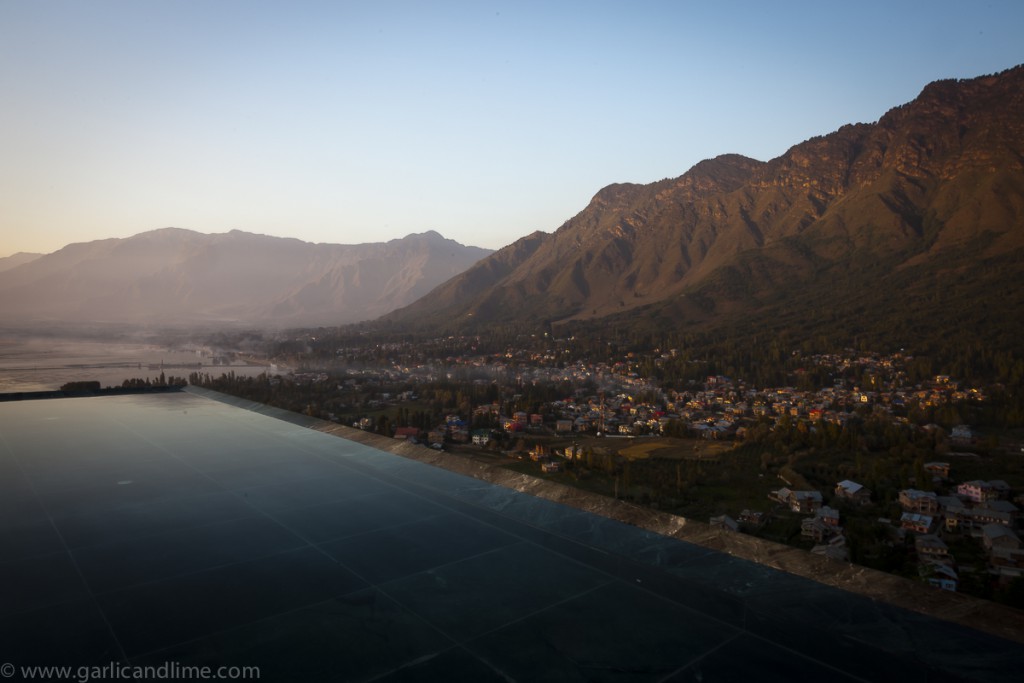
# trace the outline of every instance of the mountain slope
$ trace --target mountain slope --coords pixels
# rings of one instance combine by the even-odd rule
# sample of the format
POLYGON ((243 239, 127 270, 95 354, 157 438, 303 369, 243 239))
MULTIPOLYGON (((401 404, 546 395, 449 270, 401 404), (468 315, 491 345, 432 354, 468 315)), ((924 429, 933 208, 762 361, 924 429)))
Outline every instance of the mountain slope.
POLYGON ((334 325, 376 317, 412 301, 489 254, 489 250, 464 246, 430 232, 384 243, 353 245, 315 244, 236 231, 212 235, 171 228, 142 233, 129 238, 74 244, 14 269, 0 272, 0 317, 8 323, 70 322, 157 323, 173 325, 215 323, 272 325, 334 325))
POLYGON ((529 251, 517 244, 497 252, 411 306, 389 315, 388 320, 409 324, 474 328, 504 320, 567 322, 643 313, 667 325, 720 324, 757 315, 776 315, 807 305, 845 307, 844 302, 863 299, 864 289, 877 290, 881 277, 911 289, 989 263, 982 272, 972 273, 973 292, 984 292, 988 276, 1021 280, 1024 246, 1024 66, 989 77, 930 83, 914 101, 889 111, 877 123, 848 125, 831 134, 807 140, 767 163, 731 154, 699 163, 681 177, 644 185, 612 185, 600 191, 585 209, 552 234, 535 233, 529 251))
POLYGON ((43 255, 41 254, 23 252, 19 252, 7 257, 0 258, 0 272, 6 271, 32 261, 43 255))

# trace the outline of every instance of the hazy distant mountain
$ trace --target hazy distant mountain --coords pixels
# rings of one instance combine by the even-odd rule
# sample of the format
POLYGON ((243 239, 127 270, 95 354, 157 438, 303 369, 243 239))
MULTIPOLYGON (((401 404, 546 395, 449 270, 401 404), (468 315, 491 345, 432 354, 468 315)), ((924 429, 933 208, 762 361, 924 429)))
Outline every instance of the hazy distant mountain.
POLYGON ((552 234, 536 233, 495 253, 411 305, 386 317, 401 323, 464 329, 505 321, 568 321, 612 317, 624 324, 686 326, 786 316, 807 328, 859 315, 860 324, 884 314, 906 321, 941 316, 945 323, 972 324, 983 309, 990 324, 1002 316, 1021 317, 1024 264, 1024 66, 997 75, 932 83, 912 102, 889 111, 875 124, 846 125, 832 134, 807 140, 767 163, 729 154, 699 163, 682 176, 646 185, 624 184, 602 188, 586 208, 552 234))
POLYGON ((6 271, 24 264, 29 263, 43 255, 41 254, 23 252, 19 252, 8 257, 0 258, 0 272, 6 271))
POLYGON ((492 252, 485 249, 463 246, 432 231, 382 243, 352 245, 318 244, 235 231, 211 235, 169 227, 129 237, 75 244, 0 273, 0 318, 8 323, 97 322, 185 325, 211 323, 277 326, 342 324, 376 317, 413 301, 492 252))

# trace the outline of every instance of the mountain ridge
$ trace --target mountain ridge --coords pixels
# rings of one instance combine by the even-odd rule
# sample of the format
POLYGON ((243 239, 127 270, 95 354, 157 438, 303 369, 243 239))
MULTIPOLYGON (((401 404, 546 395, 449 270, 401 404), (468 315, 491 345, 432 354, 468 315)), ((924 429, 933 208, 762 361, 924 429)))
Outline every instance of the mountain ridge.
POLYGON ((0 257, 0 272, 6 271, 37 259, 44 255, 40 253, 26 252, 17 252, 6 257, 0 257))
POLYGON ((636 312, 658 316, 670 309, 677 315, 673 325, 717 324, 771 313, 787 301, 795 307, 812 298, 807 288, 839 287, 835 295, 854 298, 886 277, 915 289, 895 275, 914 271, 929 279, 950 270, 946 261, 958 252, 980 263, 995 258, 1020 282, 1019 271, 1002 261, 1024 249, 1024 67, 1018 66, 995 75, 930 83, 915 100, 891 109, 873 123, 849 124, 797 144, 775 159, 762 162, 731 153, 702 161, 681 176, 644 185, 615 183, 599 190, 583 210, 552 233, 535 236, 528 251, 515 244, 498 251, 412 305, 385 316, 387 322, 433 329, 472 330, 512 319, 527 324, 580 322, 636 312), (475 287, 464 283, 476 276, 475 287))
POLYGON ((491 250, 465 246, 431 231, 385 242, 348 245, 307 242, 234 230, 224 233, 206 234, 180 228, 162 228, 123 238, 113 238, 73 244, 0 273, 0 315, 7 324, 83 323, 160 324, 170 325, 249 324, 272 326, 338 325, 376 317, 412 301, 489 254, 491 250))

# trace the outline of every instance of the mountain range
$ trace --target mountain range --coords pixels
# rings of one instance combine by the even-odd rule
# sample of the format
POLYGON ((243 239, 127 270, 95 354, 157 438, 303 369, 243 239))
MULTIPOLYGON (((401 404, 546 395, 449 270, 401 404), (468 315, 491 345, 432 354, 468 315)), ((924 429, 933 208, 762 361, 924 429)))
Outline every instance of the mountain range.
POLYGON ((968 325, 991 325, 1021 316, 1024 263, 1024 66, 991 76, 930 83, 914 101, 890 110, 875 123, 853 124, 793 146, 783 156, 764 162, 731 153, 701 162, 681 176, 648 184, 613 184, 599 191, 582 211, 551 234, 536 232, 488 256, 412 305, 385 316, 391 323, 469 331, 508 320, 530 323, 569 324, 592 320, 638 327, 703 327, 758 320, 769 326, 788 320, 815 334, 823 326, 843 326, 856 335, 857 327, 880 317, 900 332, 968 325))
POLYGON ((184 325, 231 325, 296 326, 337 325, 373 318, 410 303, 492 252, 486 249, 461 245, 432 231, 386 242, 354 245, 319 244, 236 231, 210 235, 168 227, 125 238, 72 244, 51 254, 10 257, 0 264, 0 317, 6 325, 30 325, 90 323, 184 325))
POLYGON ((17 255, 0 261, 0 319, 7 323, 97 322, 225 325, 232 323, 281 327, 335 325, 378 318, 392 329, 471 333, 499 325, 667 330, 753 329, 797 334, 917 340, 968 333, 985 344, 1017 348, 1024 331, 1024 77, 1024 65, 990 76, 930 83, 915 100, 886 112, 877 122, 853 124, 800 143, 768 162, 730 153, 700 162, 681 176, 647 184, 613 184, 600 190, 583 210, 552 233, 535 232, 496 252, 462 245, 430 232, 384 243, 353 245, 317 244, 234 231, 216 236, 169 228, 126 238, 74 244, 48 255, 17 255))

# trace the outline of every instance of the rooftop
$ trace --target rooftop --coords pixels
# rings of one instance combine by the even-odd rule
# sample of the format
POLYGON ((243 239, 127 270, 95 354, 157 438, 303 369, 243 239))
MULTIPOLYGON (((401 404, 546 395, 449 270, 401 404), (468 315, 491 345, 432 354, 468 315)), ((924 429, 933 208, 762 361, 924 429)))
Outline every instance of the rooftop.
MULTIPOLYGON (((583 508, 602 504, 554 502, 523 476, 497 484, 383 450, 379 441, 338 438, 332 427, 256 404, 191 391, 177 394, 21 401, 0 404, 0 661, 16 665, 160 665, 259 666, 262 680, 519 680, 794 680, 828 676, 829 680, 1017 680, 1024 654, 1015 615, 992 607, 971 611, 955 596, 927 597, 961 622, 925 614, 741 557, 762 552, 762 561, 785 564, 792 555, 699 525, 633 510, 629 524, 617 504, 607 506, 611 517, 583 508), (976 614, 978 629, 964 623, 963 614, 976 614)), ((886 583, 868 571, 836 563, 834 576, 857 586, 858 576, 886 583)), ((395 445, 430 458, 445 457, 418 446, 395 445)))

